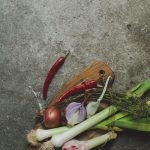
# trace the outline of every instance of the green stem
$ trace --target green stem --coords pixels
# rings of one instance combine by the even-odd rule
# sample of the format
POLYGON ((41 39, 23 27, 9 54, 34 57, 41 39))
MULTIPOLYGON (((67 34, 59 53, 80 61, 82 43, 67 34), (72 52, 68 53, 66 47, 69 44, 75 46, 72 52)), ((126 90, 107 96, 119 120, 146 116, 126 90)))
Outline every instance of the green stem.
MULTIPOLYGON (((147 92, 150 88, 150 79, 144 82, 139 84, 127 93, 127 96, 135 97, 133 96, 139 97, 143 96, 145 92, 147 92)), ((130 113, 126 112, 121 112, 117 114, 116 114, 113 116, 102 122, 95 127, 96 128, 107 128, 107 125, 111 124, 111 123, 124 117, 128 115, 130 113)), ((147 105, 150 106, 150 101, 149 102, 148 100, 147 105)))
MULTIPOLYGON (((93 128, 104 128, 102 129, 109 128, 106 126, 114 122, 115 122, 114 126, 117 126, 118 124, 118 127, 128 127, 129 125, 130 129, 132 127, 134 130, 134 126, 131 126, 132 124, 134 125, 136 125, 136 123, 138 122, 132 121, 125 123, 126 121, 126 117, 124 116, 126 116, 130 113, 126 112, 121 112, 117 114, 116 114, 113 116, 102 122, 95 127, 93 128), (125 117, 125 120, 123 120, 124 118, 122 117, 125 117)), ((143 96, 145 92, 146 93, 150 88, 150 79, 144 82, 139 84, 129 92, 128 91, 127 96, 135 97, 139 97, 139 98, 143 96)), ((139 128, 136 126, 135 127, 135 129, 146 130, 148 130, 150 127, 148 129, 144 127, 143 123, 140 123, 140 124, 139 128)), ((149 102, 148 100, 147 105, 150 106, 150 101, 149 102)))
POLYGON ((100 123, 96 126, 93 128, 100 128, 103 129, 101 128, 105 129, 103 128, 107 127, 107 125, 109 125, 115 121, 124 117, 128 115, 128 113, 126 112, 120 112, 118 113, 104 121, 100 123))
POLYGON ((124 118, 123 118, 114 122, 114 125, 119 127, 124 128, 136 130, 141 131, 150 132, 150 119, 148 119, 146 120, 145 118, 145 121, 141 119, 137 120, 132 120, 132 117, 126 117, 124 118))
POLYGON ((106 120, 101 123, 101 126, 107 125, 113 122, 114 121, 124 117, 128 115, 128 113, 126 112, 122 112, 118 113, 106 120))
POLYGON ((127 93, 127 96, 130 97, 139 97, 139 98, 143 96, 149 89, 150 91, 150 79, 147 80, 139 84, 134 88, 127 93))
POLYGON ((99 127, 96 126, 91 129, 100 129, 106 131, 114 131, 119 132, 124 130, 120 128, 119 127, 113 126, 112 127, 110 126, 97 126, 99 127))
MULTIPOLYGON (((144 123, 147 125, 149 125, 150 126, 150 119, 149 122, 147 122, 145 123, 145 121, 147 121, 147 119, 138 119, 138 122, 137 122, 137 120, 136 121, 132 117, 128 117, 129 114, 128 112, 120 112, 107 119, 107 120, 104 120, 103 122, 100 123, 96 126, 94 128, 104 129, 103 130, 107 129, 109 125, 113 124, 113 126, 117 129, 116 127, 123 128, 123 127, 128 128, 128 125, 127 124, 129 124, 129 130, 131 128, 136 130, 138 130, 136 129, 137 127, 135 126, 135 128, 134 128, 134 125, 137 125, 137 123, 140 123, 140 125, 139 128, 138 128, 139 130, 143 131, 143 127, 145 129, 145 131, 149 131, 150 127, 147 129, 144 127, 144 123), (141 122, 143 120, 144 122, 141 122), (130 125, 133 124, 133 126, 130 125), (131 126, 131 127, 130 126, 131 126)), ((150 100, 149 101, 147 101, 147 104, 149 106, 150 103, 150 100)), ((150 109, 149 109, 150 110, 150 109)), ((118 130, 119 131, 119 130, 118 130)))

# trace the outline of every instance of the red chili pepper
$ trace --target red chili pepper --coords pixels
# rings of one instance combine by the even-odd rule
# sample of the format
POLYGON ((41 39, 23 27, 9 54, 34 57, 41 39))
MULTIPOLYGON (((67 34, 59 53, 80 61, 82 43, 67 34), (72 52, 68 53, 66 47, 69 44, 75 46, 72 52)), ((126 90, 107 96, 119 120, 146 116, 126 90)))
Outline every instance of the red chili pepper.
POLYGON ((56 61, 52 66, 48 73, 44 83, 43 90, 43 97, 45 101, 47 97, 47 93, 48 91, 49 85, 51 82, 54 76, 58 70, 64 62, 69 53, 69 51, 65 57, 61 57, 56 60, 56 61))
POLYGON ((90 81, 86 81, 78 85, 73 87, 62 95, 62 96, 58 98, 59 99, 55 101, 55 104, 59 104, 57 103, 61 102, 68 97, 78 93, 86 92, 85 91, 92 88, 96 88, 97 86, 97 82, 94 80, 88 80, 90 81))

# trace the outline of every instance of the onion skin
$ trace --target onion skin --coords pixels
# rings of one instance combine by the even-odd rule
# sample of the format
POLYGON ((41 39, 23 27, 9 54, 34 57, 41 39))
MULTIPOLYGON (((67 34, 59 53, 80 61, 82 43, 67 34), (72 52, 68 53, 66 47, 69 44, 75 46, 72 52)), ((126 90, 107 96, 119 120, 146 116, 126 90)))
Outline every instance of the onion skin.
POLYGON ((49 107, 46 109, 45 110, 43 113, 43 118, 44 126, 47 128, 54 128, 60 125, 61 121, 61 111, 57 108, 53 106, 49 107))

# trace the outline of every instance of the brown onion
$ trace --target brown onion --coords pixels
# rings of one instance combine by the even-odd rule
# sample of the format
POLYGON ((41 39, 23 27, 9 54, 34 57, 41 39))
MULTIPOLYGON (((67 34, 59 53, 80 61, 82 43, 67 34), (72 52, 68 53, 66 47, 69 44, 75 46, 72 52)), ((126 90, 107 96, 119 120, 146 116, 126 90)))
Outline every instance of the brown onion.
POLYGON ((53 106, 49 107, 43 112, 43 120, 45 127, 50 128, 54 128, 60 125, 61 119, 61 111, 57 108, 53 106))

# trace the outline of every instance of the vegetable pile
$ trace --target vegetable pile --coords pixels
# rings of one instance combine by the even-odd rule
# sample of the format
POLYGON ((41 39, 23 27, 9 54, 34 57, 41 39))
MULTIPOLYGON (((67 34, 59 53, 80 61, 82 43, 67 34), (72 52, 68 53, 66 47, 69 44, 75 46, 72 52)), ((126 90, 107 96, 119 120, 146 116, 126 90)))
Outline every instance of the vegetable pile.
MULTIPOLYGON (((62 150, 89 150, 94 148, 100 145, 105 144, 109 141, 114 139, 117 137, 117 133, 125 129, 135 130, 140 131, 150 132, 150 101, 144 99, 144 95, 150 90, 150 79, 137 85, 137 86, 126 93, 117 92, 112 89, 109 85, 112 78, 110 76, 106 77, 103 73, 98 81, 92 80, 87 80, 75 86, 70 89, 57 99, 53 105, 50 105, 46 108, 40 108, 38 115, 40 118, 42 126, 32 130, 27 134, 27 139, 30 144, 34 146, 40 145, 40 150, 51 150, 57 148, 62 148, 62 150), (87 134, 85 133, 91 130, 103 130, 103 134, 101 134, 90 137, 86 140, 79 140, 78 136, 82 134, 82 133, 87 134)), ((64 62, 66 57, 60 57, 54 64, 49 71, 44 83, 43 90, 43 97, 46 101, 49 84, 59 68, 64 62)))

